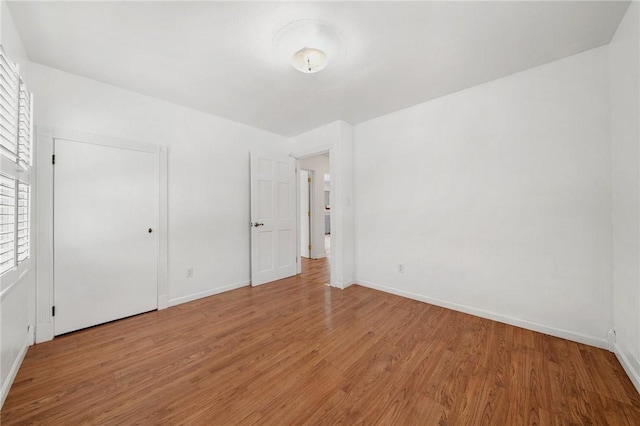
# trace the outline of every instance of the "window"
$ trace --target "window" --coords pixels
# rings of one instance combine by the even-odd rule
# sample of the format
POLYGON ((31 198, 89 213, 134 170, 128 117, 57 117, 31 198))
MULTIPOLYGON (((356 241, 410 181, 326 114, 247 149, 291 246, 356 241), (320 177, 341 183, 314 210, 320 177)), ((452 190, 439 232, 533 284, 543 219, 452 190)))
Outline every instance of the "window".
MULTIPOLYGON (((0 215, 0 275, 19 273, 21 266, 30 258, 31 248, 30 240, 31 236, 31 194, 30 175, 32 163, 32 97, 19 75, 18 68, 11 60, 0 46, 0 215)), ((9 276, 9 285, 14 282, 9 276)))
POLYGON ((31 96, 26 90, 26 85, 21 82, 20 85, 19 110, 19 117, 17 153, 18 162, 21 167, 26 170, 31 166, 31 154, 32 148, 31 125, 32 117, 31 100, 31 96))
POLYGON ((15 264, 15 233, 16 229, 15 224, 15 199, 16 195, 15 186, 15 180, 8 176, 0 174, 0 259, 0 274, 3 274, 11 269, 15 264))
POLYGON ((17 230, 16 228, 17 240, 16 244, 17 250, 17 263, 19 264, 29 258, 30 250, 30 187, 28 184, 18 181, 17 200, 17 230))
POLYGON ((0 51, 0 153, 5 157, 14 162, 17 160, 17 135, 19 93, 18 76, 15 67, 10 60, 4 53, 4 51, 0 51))

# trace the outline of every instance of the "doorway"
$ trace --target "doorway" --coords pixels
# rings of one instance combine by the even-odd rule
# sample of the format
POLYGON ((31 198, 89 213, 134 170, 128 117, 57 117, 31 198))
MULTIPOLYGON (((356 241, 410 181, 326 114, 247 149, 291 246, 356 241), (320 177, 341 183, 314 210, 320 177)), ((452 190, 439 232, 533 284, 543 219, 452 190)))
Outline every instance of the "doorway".
POLYGON ((299 236, 299 254, 301 261, 300 273, 305 273, 308 268, 316 268, 321 263, 330 269, 331 223, 330 164, 330 156, 329 151, 298 158, 299 182, 298 196, 300 229, 299 236))

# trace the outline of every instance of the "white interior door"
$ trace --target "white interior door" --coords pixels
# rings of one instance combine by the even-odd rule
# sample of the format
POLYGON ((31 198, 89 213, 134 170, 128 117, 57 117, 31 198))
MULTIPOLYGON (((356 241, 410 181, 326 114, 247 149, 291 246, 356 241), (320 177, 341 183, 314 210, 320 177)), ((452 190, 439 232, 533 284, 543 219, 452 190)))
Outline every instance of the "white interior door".
POLYGON ((251 281, 254 286, 295 275, 296 269, 295 171, 294 160, 285 156, 278 158, 268 155, 263 155, 251 152, 251 281))
POLYGON ((54 187, 54 299, 55 307, 54 328, 57 335, 140 313, 157 309, 157 269, 159 193, 158 161, 156 153, 138 151, 57 139, 55 143, 54 187))
POLYGON ((306 170, 300 170, 299 174, 300 202, 300 241, 301 257, 311 258, 311 238, 310 240, 311 231, 310 222, 311 218, 310 195, 310 172, 306 170))

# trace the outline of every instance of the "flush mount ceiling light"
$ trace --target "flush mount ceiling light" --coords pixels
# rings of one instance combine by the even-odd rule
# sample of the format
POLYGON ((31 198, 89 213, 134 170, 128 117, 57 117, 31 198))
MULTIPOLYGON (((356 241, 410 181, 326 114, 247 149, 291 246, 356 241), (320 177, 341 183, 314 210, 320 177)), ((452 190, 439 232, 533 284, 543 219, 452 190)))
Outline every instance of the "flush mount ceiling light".
POLYGON ((334 67, 342 60, 346 51, 346 46, 342 34, 336 29, 325 22, 314 20, 299 20, 291 23, 279 30, 273 41, 273 51, 281 63, 289 63, 296 69, 304 73, 311 74, 323 70, 326 66, 334 67))
POLYGON ((292 55, 291 60, 291 64, 298 70, 305 73, 314 73, 320 71, 325 68, 328 62, 326 54, 321 50, 313 48, 304 47, 292 55))

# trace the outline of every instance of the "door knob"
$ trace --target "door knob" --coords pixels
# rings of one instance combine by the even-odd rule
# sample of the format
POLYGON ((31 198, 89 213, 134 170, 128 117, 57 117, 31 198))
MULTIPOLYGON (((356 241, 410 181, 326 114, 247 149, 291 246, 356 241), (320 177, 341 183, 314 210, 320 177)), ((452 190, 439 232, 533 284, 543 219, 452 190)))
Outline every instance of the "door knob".
POLYGON ((148 233, 152 233, 153 232, 152 228, 149 228, 148 231, 148 233))
POLYGON ((253 225, 255 227, 265 226, 264 225, 264 223, 255 222, 253 225))

